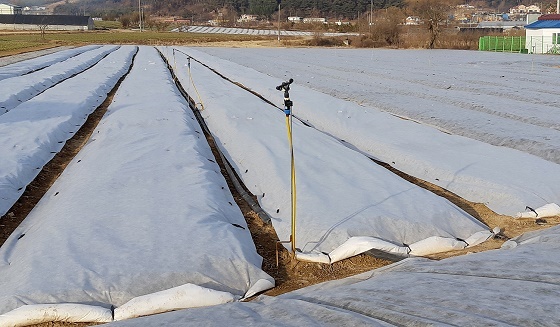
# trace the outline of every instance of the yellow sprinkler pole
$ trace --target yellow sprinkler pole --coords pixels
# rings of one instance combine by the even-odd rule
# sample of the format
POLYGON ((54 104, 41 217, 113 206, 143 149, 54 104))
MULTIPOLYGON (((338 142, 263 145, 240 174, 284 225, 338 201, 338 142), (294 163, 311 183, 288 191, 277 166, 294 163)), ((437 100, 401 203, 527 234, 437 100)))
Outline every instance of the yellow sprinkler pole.
MULTIPOLYGON (((191 59, 195 60, 193 61, 198 61, 186 53, 177 49, 173 48, 174 61, 175 59, 175 51, 181 53, 187 57, 188 74, 192 85, 198 97, 199 102, 194 104, 197 109, 198 107, 198 103, 200 103, 200 107, 199 111, 203 111, 205 107, 199 92, 198 91, 194 82, 191 70, 191 59)), ((176 71, 176 66, 175 69, 176 71)))
POLYGON ((293 148, 292 129, 292 116, 291 114, 288 116, 286 116, 287 129, 288 133, 288 137, 290 149, 291 159, 291 212, 291 235, 290 240, 292 244, 292 252, 295 253, 296 249, 295 238, 296 240, 296 203, 297 205, 296 196, 296 181, 295 164, 295 160, 293 148))
POLYGON ((296 205, 297 201, 296 194, 296 185, 295 162, 293 147, 292 126, 292 109, 293 103, 289 97, 289 85, 293 82, 293 78, 288 81, 283 83, 275 89, 284 91, 284 103, 285 107, 284 111, 286 116, 286 122, 289 145, 290 149, 291 161, 291 231, 290 240, 293 256, 296 252, 296 205))

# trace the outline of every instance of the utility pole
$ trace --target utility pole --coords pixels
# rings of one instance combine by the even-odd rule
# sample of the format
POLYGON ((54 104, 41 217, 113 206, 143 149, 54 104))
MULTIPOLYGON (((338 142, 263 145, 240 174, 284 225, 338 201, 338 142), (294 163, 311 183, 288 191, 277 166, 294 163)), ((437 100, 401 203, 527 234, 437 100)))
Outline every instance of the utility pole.
POLYGON ((141 33, 142 31, 142 15, 141 4, 141 0, 138 1, 139 11, 139 27, 141 33))
POLYGON ((371 33, 371 27, 373 20, 372 14, 373 12, 373 0, 371 0, 370 3, 370 11, 369 20, 369 24, 368 28, 370 33, 371 33))
POLYGON ((277 0, 278 6, 278 42, 280 42, 280 21, 281 23, 280 17, 281 11, 280 13, 281 9, 281 0, 277 0))

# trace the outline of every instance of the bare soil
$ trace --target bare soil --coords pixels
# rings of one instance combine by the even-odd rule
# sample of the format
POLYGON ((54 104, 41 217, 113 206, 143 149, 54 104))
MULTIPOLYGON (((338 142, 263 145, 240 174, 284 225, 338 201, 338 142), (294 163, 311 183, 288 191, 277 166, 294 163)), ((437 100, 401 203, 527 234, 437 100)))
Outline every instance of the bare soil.
POLYGON ((47 43, 49 44, 42 44, 31 47, 28 47, 24 49, 20 49, 5 51, 0 52, 0 66, 7 65, 19 61, 29 59, 60 50, 56 48, 60 46, 57 44, 53 44, 47 43), (19 55, 21 59, 16 60, 14 61, 10 60, 11 56, 19 55), (29 53, 31 57, 27 58, 21 58, 23 53, 29 53), (36 54, 42 52, 40 51, 45 51, 41 54, 36 54))
POLYGON ((0 53, 0 66, 3 66, 22 61, 38 57, 52 53, 72 48, 71 46, 63 46, 49 45, 45 48, 37 49, 29 48, 16 50, 12 51, 15 53, 10 54, 10 52, 4 52, 0 53))
MULTIPOLYGON (((277 286, 263 294, 274 296, 326 281, 339 279, 388 265, 395 261, 377 258, 367 254, 362 254, 330 265, 297 261, 282 245, 278 246, 278 265, 277 261, 277 243, 279 239, 272 225, 264 223, 235 189, 229 177, 225 172, 224 164, 217 153, 212 138, 208 137, 209 143, 219 164, 237 203, 241 209, 250 229, 257 251, 263 258, 263 270, 275 279, 277 286)), ((117 88, 115 87, 103 104, 90 116, 84 125, 54 158, 46 165, 38 176, 27 188, 23 195, 5 216, 1 217, 0 246, 23 220, 62 172, 67 165, 85 144, 107 109, 117 88)), ((547 218, 536 223, 534 219, 520 220, 494 213, 484 205, 467 201, 453 193, 435 185, 403 173, 384 163, 376 162, 405 179, 448 199, 474 217, 491 228, 498 226, 504 231, 505 238, 497 238, 467 249, 436 254, 427 257, 437 260, 460 255, 500 248, 506 238, 514 237, 526 232, 560 224, 560 217, 547 218)), ((86 326, 93 324, 71 323, 44 323, 33 326, 38 327, 55 327, 86 326)), ((250 47, 267 46, 268 41, 249 41, 236 44, 240 47, 250 47)), ((227 46, 233 46, 229 41, 227 46)))

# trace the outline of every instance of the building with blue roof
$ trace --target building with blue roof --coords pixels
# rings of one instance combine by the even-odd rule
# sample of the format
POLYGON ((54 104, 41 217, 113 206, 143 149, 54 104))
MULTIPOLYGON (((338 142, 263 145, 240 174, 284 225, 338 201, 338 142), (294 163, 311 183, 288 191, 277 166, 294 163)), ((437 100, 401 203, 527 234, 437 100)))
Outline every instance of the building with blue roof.
POLYGON ((539 53, 560 54, 560 14, 552 14, 550 15, 541 15, 538 20, 530 24, 525 26, 526 32, 526 47, 529 53, 539 53))

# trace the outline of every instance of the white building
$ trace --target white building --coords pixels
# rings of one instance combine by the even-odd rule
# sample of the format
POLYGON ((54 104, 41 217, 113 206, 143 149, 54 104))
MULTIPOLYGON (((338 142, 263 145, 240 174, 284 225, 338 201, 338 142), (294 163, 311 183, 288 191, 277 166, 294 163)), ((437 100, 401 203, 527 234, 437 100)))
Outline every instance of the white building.
POLYGON ((308 18, 303 18, 303 23, 321 23, 325 24, 326 22, 326 18, 315 18, 312 17, 308 18))
POLYGON ((421 20, 420 17, 416 16, 408 16, 405 21, 405 25, 420 25, 421 20))
POLYGON ((525 12, 530 13, 540 13, 541 11, 540 7, 536 5, 529 5, 531 6, 527 6, 526 10, 528 10, 525 12))
POLYGON ((526 13, 526 6, 524 5, 517 5, 519 6, 515 6, 511 8, 510 7, 509 13, 512 14, 521 14, 526 13))
POLYGON ((525 26, 526 32, 526 47, 529 53, 537 53, 541 54, 545 53, 556 54, 560 54, 560 15, 556 14, 549 15, 542 15, 537 21, 525 26))
POLYGON ((93 30, 94 28, 92 19, 88 16, 60 15, 0 15, 0 30, 79 30, 93 30))
POLYGON ((243 14, 238 20, 237 18, 237 22, 241 23, 244 22, 252 22, 257 21, 258 17, 257 15, 253 15, 243 14))
POLYGON ((8 4, 0 4, 0 14, 13 15, 18 15, 22 14, 22 7, 14 5, 8 4))
POLYGON ((540 11, 540 7, 536 5, 524 6, 526 5, 519 5, 509 9, 510 14, 520 14, 535 13, 539 13, 540 11))

